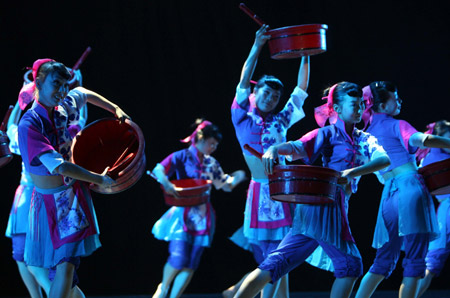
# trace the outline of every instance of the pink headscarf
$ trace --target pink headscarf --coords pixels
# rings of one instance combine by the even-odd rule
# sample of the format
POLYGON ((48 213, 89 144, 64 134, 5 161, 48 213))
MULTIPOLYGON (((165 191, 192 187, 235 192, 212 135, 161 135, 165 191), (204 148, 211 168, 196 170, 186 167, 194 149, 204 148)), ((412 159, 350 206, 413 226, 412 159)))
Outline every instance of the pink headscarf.
POLYGON ((337 84, 336 84, 331 87, 329 91, 328 96, 322 98, 322 100, 328 100, 325 104, 315 108, 314 111, 315 120, 320 127, 324 126, 327 120, 328 120, 330 124, 335 124, 338 118, 338 114, 334 111, 333 106, 333 95, 334 91, 337 86, 337 84))
POLYGON ((40 59, 36 60, 33 64, 32 70, 33 82, 27 84, 23 86, 19 93, 18 99, 20 108, 24 110, 29 103, 34 100, 34 92, 36 87, 35 84, 35 80, 40 67, 45 63, 55 61, 55 60, 47 58, 43 59, 40 59))
POLYGON ((364 127, 363 129, 364 131, 371 122, 374 113, 372 109, 373 105, 373 95, 371 90, 370 85, 363 87, 363 97, 366 107, 364 113, 363 111, 362 119, 364 122, 364 127))
POLYGON ((181 140, 180 141, 180 142, 187 143, 192 142, 194 141, 196 136, 198 132, 207 126, 211 125, 213 124, 209 121, 205 120, 200 123, 191 135, 181 140))
MULTIPOLYGON (((419 148, 416 152, 416 160, 418 164, 424 159, 429 152, 430 150, 430 148, 423 148, 425 149, 419 148)), ((427 125, 427 131, 424 132, 424 134, 433 134, 434 129, 436 124, 436 122, 434 122, 427 125)))

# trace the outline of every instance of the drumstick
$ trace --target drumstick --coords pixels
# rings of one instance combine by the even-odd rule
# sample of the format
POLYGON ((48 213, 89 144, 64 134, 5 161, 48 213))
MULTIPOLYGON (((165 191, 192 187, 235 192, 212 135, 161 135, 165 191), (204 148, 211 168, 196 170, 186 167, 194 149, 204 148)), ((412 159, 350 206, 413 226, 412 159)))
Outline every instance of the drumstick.
POLYGON ((259 158, 260 159, 262 159, 262 154, 257 151, 253 148, 247 144, 245 144, 244 147, 244 149, 248 150, 251 154, 259 158))
POLYGON ((115 168, 115 166, 119 164, 122 160, 125 155, 131 147, 136 141, 136 138, 132 138, 130 142, 128 144, 123 152, 113 165, 110 170, 111 172, 111 169, 115 168))
POLYGON ((266 24, 263 20, 250 10, 244 3, 240 3, 239 8, 252 18, 259 26, 266 24))
POLYGON ((14 107, 11 105, 10 105, 7 112, 6 113, 6 114, 0 126, 0 130, 4 132, 11 113, 14 107))
POLYGON ((91 52, 91 48, 89 45, 82 55, 78 60, 74 66, 72 68, 70 72, 71 76, 72 75, 74 71, 78 69, 84 61, 89 53, 91 52))

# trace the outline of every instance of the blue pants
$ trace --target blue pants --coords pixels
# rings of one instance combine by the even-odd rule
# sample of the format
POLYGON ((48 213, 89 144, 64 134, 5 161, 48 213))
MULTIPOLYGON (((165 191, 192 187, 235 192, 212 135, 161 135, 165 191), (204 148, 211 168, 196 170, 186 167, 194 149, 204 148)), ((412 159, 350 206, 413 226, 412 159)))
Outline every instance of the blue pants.
POLYGON ((17 234, 12 236, 12 257, 15 261, 24 262, 24 250, 25 246, 26 234, 25 233, 23 234, 17 234))
POLYGON ((203 246, 196 246, 189 243, 185 241, 179 240, 173 240, 169 242, 169 252, 168 263, 173 267, 180 270, 184 268, 188 268, 193 270, 197 269, 200 262, 201 256, 203 252, 204 248, 203 246))
POLYGON ((389 234, 389 241, 377 250, 376 257, 373 264, 369 270, 371 273, 385 276, 386 278, 390 276, 396 265, 403 245, 404 246, 405 256, 402 265, 404 269, 403 276, 406 277, 423 277, 425 273, 425 257, 427 253, 429 240, 429 233, 411 234, 403 236, 398 236, 398 223, 399 219, 398 210, 398 203, 397 196, 392 196, 386 199, 382 207, 383 217, 385 224, 389 234))
POLYGON ((281 241, 282 240, 276 240, 274 241, 268 240, 266 241, 262 241, 261 240, 259 244, 251 244, 253 254, 254 258, 258 265, 262 263, 267 257, 271 252, 277 248, 281 241))
POLYGON ((360 258, 346 254, 336 248, 332 245, 326 243, 306 236, 301 234, 293 235, 290 231, 283 239, 277 249, 271 252, 267 258, 260 264, 259 268, 262 270, 269 271, 273 282, 275 282, 280 278, 304 262, 309 255, 320 245, 331 259, 335 270, 334 274, 336 278, 349 277, 358 277, 362 275, 362 261, 360 258))

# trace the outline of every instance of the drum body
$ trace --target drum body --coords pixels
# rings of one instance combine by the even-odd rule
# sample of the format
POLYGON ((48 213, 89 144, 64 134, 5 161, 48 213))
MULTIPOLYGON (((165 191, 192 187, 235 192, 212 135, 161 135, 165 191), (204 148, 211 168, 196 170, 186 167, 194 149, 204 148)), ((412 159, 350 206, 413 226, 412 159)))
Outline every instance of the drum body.
POLYGON ((167 205, 174 206, 180 206, 184 207, 189 206, 194 206, 202 204, 208 202, 210 194, 212 183, 210 180, 198 179, 181 179, 177 180, 172 180, 171 183, 173 183, 180 197, 175 197, 167 193, 163 189, 164 193, 164 198, 167 205))
POLYGON ((309 24, 307 25, 299 25, 274 29, 267 32, 271 37, 268 42, 271 58, 276 59, 288 59, 297 58, 303 56, 309 56, 319 54, 326 51, 326 31, 329 27, 324 24, 309 24))
POLYGON ((423 176, 426 185, 428 189, 432 195, 439 195, 450 194, 450 157, 449 159, 443 160, 438 162, 432 163, 419 169, 418 172, 423 176))
POLYGON ((75 136, 72 146, 72 162, 80 166, 96 173, 102 173, 106 167, 109 167, 108 175, 117 182, 110 188, 104 188, 98 185, 94 185, 91 189, 98 193, 109 194, 117 193, 129 188, 137 182, 141 177, 145 169, 146 160, 144 152, 145 146, 145 142, 143 134, 140 128, 135 123, 128 119, 121 124, 119 120, 112 118, 104 118, 96 121, 88 125, 75 136))
POLYGON ((273 174, 269 175, 269 187, 271 198, 275 200, 289 203, 310 204, 316 205, 333 203, 337 188, 337 181, 340 176, 339 172, 329 168, 315 166, 299 165, 279 165, 274 167, 273 174))
POLYGON ((6 134, 6 133, 1 132, 0 135, 0 168, 4 166, 10 162, 12 160, 13 156, 9 148, 9 140, 6 134))

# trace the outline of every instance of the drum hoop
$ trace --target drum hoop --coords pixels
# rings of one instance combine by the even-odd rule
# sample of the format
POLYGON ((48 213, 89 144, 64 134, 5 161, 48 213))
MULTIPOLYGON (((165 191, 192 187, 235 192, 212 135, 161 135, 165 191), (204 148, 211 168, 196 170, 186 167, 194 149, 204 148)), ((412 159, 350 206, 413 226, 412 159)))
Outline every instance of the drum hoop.
POLYGON ((289 181, 311 181, 322 182, 333 185, 337 186, 338 184, 334 182, 328 181, 330 180, 325 180, 312 177, 313 178, 278 178, 275 180, 269 180, 269 184, 280 182, 289 181))
POLYGON ((422 174, 424 178, 428 178, 433 176, 436 175, 437 175, 450 170, 450 167, 448 168, 441 169, 429 174, 421 173, 422 174))
MULTIPOLYGON (((186 195, 178 197, 178 199, 186 199, 195 197, 199 197, 210 196, 210 192, 209 190, 199 195, 186 195)), ((177 198, 171 195, 167 195, 169 196, 177 199, 177 198)))
POLYGON ((306 196, 310 196, 325 197, 334 200, 334 196, 332 195, 323 194, 309 193, 303 193, 305 192, 300 193, 294 192, 296 193, 286 193, 280 192, 278 193, 271 193, 270 196, 285 195, 295 195, 306 196))
POLYGON ((319 32, 312 32, 308 33, 303 33, 289 34, 278 36, 270 39, 271 41, 274 40, 284 38, 298 36, 311 35, 315 35, 320 34, 318 35, 323 35, 323 33, 319 32))

